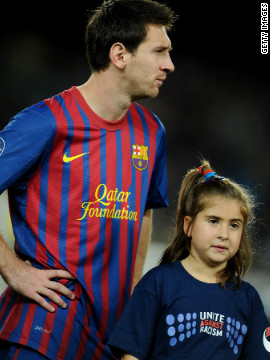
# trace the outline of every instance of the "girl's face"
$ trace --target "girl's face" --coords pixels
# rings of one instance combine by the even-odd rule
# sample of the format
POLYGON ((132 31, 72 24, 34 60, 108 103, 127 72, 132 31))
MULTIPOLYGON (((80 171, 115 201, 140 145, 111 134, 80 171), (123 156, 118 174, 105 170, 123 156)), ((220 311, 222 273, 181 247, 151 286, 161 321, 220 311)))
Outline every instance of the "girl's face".
POLYGON ((184 229, 186 234, 191 237, 191 244, 190 255, 199 262, 211 267, 219 268, 220 270, 226 267, 228 260, 234 256, 238 250, 243 230, 244 223, 244 219, 240 211, 240 204, 238 200, 225 198, 221 196, 214 196, 211 200, 209 205, 197 215, 193 222, 191 223, 192 217, 186 216, 184 223, 184 229))

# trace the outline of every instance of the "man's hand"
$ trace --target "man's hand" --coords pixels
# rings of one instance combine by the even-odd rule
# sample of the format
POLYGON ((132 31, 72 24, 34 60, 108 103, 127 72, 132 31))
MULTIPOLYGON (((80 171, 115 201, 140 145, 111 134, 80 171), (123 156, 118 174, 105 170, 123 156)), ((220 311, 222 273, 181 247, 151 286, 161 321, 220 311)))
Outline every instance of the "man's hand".
POLYGON ((42 270, 32 267, 30 263, 21 261, 20 269, 21 270, 9 277, 9 286, 18 293, 33 300, 48 311, 54 312, 56 308, 52 306, 42 297, 45 296, 57 305, 65 309, 67 305, 56 293, 56 292, 63 295, 72 300, 75 298, 75 294, 62 284, 60 282, 52 281, 51 279, 59 278, 60 279, 75 279, 67 270, 42 270))
POLYGON ((57 293, 61 294, 72 300, 75 298, 75 294, 62 284, 52 280, 56 278, 61 279, 75 279, 67 270, 41 270, 32 266, 29 261, 23 261, 17 257, 15 253, 10 248, 0 235, 0 270, 2 276, 6 282, 13 290, 26 297, 34 301, 48 311, 53 312, 55 311, 55 307, 49 304, 44 297, 46 297, 55 304, 65 309, 67 305, 57 294, 57 293))

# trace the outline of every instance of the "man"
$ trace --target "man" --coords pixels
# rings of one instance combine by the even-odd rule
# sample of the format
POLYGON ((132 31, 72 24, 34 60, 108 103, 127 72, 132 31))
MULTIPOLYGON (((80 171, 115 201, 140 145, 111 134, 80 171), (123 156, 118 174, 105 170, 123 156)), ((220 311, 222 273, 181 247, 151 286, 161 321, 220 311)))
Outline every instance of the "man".
POLYGON ((166 143, 164 128, 158 118, 145 108, 134 102, 139 99, 155 97, 169 72, 175 69, 170 57, 171 43, 166 31, 171 28, 176 18, 175 14, 166 6, 150 0, 110 0, 104 2, 92 15, 86 29, 87 55, 92 73, 88 81, 81 86, 72 88, 26 109, 16 116, 0 134, 1 147, 0 164, 1 169, 0 193, 8 188, 15 239, 15 253, 0 238, 0 272, 9 286, 2 297, 0 305, 0 358, 4 356, 8 359, 113 359, 112 354, 106 344, 109 335, 115 325, 134 286, 140 278, 150 236, 153 208, 167 206, 166 143))

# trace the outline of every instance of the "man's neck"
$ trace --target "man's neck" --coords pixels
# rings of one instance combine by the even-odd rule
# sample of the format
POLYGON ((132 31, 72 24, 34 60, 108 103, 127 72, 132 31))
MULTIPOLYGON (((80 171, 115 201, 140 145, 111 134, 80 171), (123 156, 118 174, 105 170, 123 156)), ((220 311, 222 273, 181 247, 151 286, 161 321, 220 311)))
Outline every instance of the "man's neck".
POLYGON ((106 71, 99 73, 94 73, 86 83, 78 87, 78 89, 91 109, 98 115, 102 118, 108 121, 116 121, 122 119, 125 115, 128 109, 132 102, 128 95, 121 91, 121 84, 117 84, 117 77, 116 79, 107 72, 106 71))

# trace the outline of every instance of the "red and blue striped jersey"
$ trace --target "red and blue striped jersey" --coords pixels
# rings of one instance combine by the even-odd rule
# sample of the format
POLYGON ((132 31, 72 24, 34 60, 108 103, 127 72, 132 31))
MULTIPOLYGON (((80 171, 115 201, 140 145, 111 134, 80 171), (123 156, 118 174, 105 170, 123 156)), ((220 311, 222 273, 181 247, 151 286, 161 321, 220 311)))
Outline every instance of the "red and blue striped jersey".
POLYGON ((112 359, 112 354, 105 344, 130 295, 137 247, 144 209, 167 206, 166 140, 164 127, 156 116, 144 107, 136 103, 132 104, 123 119, 113 122, 105 121, 91 110, 75 86, 64 92, 30 107, 15 116, 0 134, 1 149, 0 154, 0 193, 8 188, 12 221, 15 238, 15 251, 24 259, 29 259, 35 267, 43 269, 66 269, 77 278, 71 281, 58 279, 75 293, 76 299, 72 301, 65 299, 68 305, 67 309, 58 308, 51 314, 31 301, 22 297, 8 287, 2 295, 0 306, 0 338, 34 348, 51 359, 112 359))

